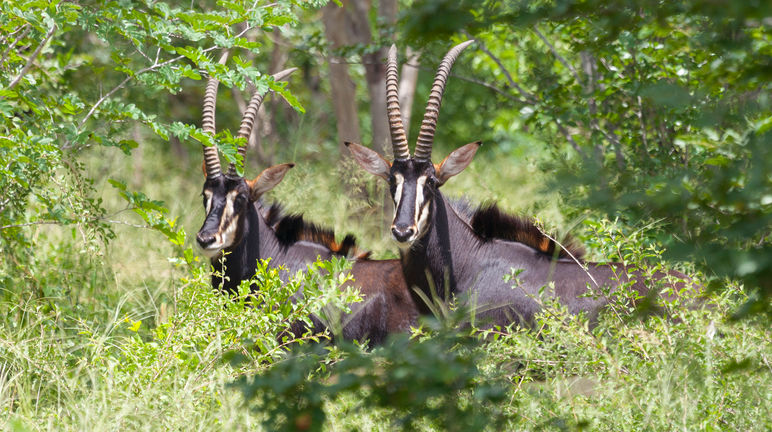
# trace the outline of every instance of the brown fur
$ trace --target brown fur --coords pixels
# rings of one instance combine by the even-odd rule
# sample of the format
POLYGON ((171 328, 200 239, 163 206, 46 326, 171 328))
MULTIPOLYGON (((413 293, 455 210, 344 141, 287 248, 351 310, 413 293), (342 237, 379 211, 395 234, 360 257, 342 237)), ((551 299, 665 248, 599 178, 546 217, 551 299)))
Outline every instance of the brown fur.
POLYGON ((486 241, 494 239, 499 239, 517 242, 527 245, 548 256, 556 256, 560 258, 572 258, 581 259, 586 252, 574 239, 567 237, 562 243, 563 248, 546 235, 532 222, 523 218, 502 212, 494 202, 478 208, 471 217, 470 224, 474 231, 486 241))
POLYGON ((287 244, 292 244, 299 241, 307 241, 321 245, 329 249, 334 254, 359 259, 368 257, 371 252, 359 250, 356 246, 356 238, 352 235, 346 235, 341 242, 337 242, 333 231, 303 220, 303 216, 299 214, 284 215, 280 205, 274 203, 263 213, 268 225, 273 227, 280 242, 287 244))

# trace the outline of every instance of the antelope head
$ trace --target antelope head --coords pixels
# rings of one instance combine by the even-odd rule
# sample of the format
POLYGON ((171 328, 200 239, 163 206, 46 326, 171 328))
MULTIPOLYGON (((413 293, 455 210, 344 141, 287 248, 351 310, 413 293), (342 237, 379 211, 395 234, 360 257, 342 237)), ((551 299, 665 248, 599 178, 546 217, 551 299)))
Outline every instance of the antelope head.
POLYGON ((474 41, 470 40, 453 47, 446 55, 438 68, 429 98, 413 156, 410 155, 399 103, 399 96, 396 48, 393 44, 389 52, 387 66, 387 107, 394 158, 391 163, 371 149, 355 143, 345 143, 360 166, 371 174, 381 177, 388 182, 395 209, 391 230, 393 237, 402 248, 407 248, 426 233, 430 225, 434 197, 438 194, 439 188, 451 177, 459 173, 468 166, 481 143, 477 142, 468 144, 454 151, 439 164, 432 164, 431 155, 441 100, 451 67, 460 53, 474 41))
MULTIPOLYGON (((242 240, 245 229, 247 210, 265 193, 279 184, 288 170, 295 165, 288 163, 265 168, 256 178, 250 180, 238 175, 234 164, 231 164, 227 172, 222 174, 217 148, 213 146, 203 146, 205 179, 202 195, 206 215, 204 223, 197 234, 196 239, 204 254, 209 257, 215 256, 223 250, 239 244, 242 240)), ((256 115, 265 95, 255 90, 242 118, 238 136, 244 139, 237 151, 245 162, 247 143, 252 131, 256 115)), ((213 137, 215 133, 215 110, 218 81, 213 77, 208 80, 204 99, 202 129, 213 137)), ((292 68, 273 75, 274 80, 282 80, 296 69, 292 68)), ((220 63, 226 63, 227 53, 220 58, 220 63)))

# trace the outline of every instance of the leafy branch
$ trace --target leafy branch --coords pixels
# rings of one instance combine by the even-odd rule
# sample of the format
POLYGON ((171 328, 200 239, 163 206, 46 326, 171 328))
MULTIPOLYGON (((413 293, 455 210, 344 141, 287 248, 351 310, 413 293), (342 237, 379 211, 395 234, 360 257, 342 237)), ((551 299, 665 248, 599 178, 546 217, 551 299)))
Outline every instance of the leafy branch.
POLYGON ((7 90, 12 90, 21 80, 27 73, 40 53, 44 46, 48 43, 55 33, 57 26, 54 23, 46 35, 37 47, 33 52, 28 58, 26 63, 22 69, 17 77, 8 85, 7 90))

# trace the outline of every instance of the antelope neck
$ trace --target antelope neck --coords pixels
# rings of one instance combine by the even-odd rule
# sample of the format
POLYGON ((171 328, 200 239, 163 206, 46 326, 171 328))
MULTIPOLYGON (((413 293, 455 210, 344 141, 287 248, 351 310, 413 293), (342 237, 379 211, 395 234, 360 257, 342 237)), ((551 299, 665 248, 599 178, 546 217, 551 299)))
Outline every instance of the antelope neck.
MULTIPOLYGON (((259 203, 248 206, 244 215, 246 219, 243 223, 244 232, 240 243, 225 250, 226 254, 224 258, 218 256, 212 259, 212 264, 217 271, 212 275, 212 283, 214 287, 220 287, 221 279, 216 273, 222 273, 222 263, 225 267, 225 275, 227 279, 223 284, 223 288, 227 291, 235 293, 241 281, 252 278, 256 271, 258 259, 270 259, 269 267, 273 268, 284 267, 285 271, 280 274, 282 280, 286 281, 299 270, 305 270, 308 263, 312 262, 319 256, 324 259, 329 259, 332 254, 329 250, 319 245, 311 244, 307 242, 299 242, 287 245, 280 242, 273 228, 267 224, 266 220, 258 210, 259 203)), ((252 286, 253 291, 258 287, 252 286)))
POLYGON ((466 222, 460 217, 441 193, 438 190, 431 204, 429 227, 426 234, 412 244, 410 248, 400 251, 403 269, 408 287, 417 288, 427 294, 434 292, 442 299, 448 298, 450 294, 456 294, 459 287, 470 287, 473 282, 469 275, 474 274, 474 263, 469 252, 481 246, 481 241, 466 222))

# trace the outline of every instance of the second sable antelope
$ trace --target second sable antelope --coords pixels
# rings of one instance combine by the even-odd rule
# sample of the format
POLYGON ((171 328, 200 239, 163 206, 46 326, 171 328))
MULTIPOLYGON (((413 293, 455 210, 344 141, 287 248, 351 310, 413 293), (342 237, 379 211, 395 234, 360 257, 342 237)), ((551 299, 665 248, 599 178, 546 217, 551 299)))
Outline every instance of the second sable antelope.
MULTIPOLYGON (((352 315, 343 317, 343 339, 370 340, 371 344, 381 343, 388 333, 408 331, 417 318, 417 310, 405 283, 398 260, 367 260, 365 254, 357 254, 354 236, 346 236, 342 242, 337 243, 333 232, 304 221, 301 215, 282 215, 278 205, 266 207, 259 201, 262 195, 280 183, 293 164, 281 164, 267 168, 252 180, 239 176, 232 164, 226 173, 222 172, 216 147, 204 146, 204 172, 206 177, 202 192, 206 218, 196 237, 198 244, 211 261, 215 271, 212 277, 212 284, 215 289, 222 287, 226 292, 235 293, 241 281, 250 279, 255 275, 258 259, 270 259, 270 267, 283 266, 287 271, 280 276, 285 280, 318 258, 329 259, 334 255, 345 256, 360 255, 352 267, 351 272, 364 297, 364 302, 352 305, 352 315)), ((238 135, 244 141, 237 149, 243 161, 246 155, 246 143, 252 131, 256 114, 265 95, 255 91, 244 113, 238 135)), ((211 77, 207 84, 203 106, 202 127, 207 134, 215 135, 215 110, 218 81, 211 77)), ((274 80, 281 80, 295 69, 289 69, 273 75, 274 80)), ((325 325, 316 317, 312 317, 316 331, 323 330, 325 325)), ((226 53, 219 62, 224 63, 228 57, 226 53)))
MULTIPOLYGON (((569 247, 563 249, 530 222, 501 212, 494 204, 470 212, 450 202, 439 190, 442 185, 469 165, 480 145, 479 141, 459 147, 437 165, 432 163, 431 154, 441 101, 450 70, 457 57, 472 41, 467 41, 452 48, 443 59, 437 71, 413 156, 409 152, 407 138, 400 113, 396 53, 394 45, 389 52, 387 70, 387 104, 394 159, 391 163, 371 149, 352 143, 346 143, 358 163, 367 171, 388 181, 395 210, 391 232, 399 246, 403 270, 408 286, 418 288, 428 296, 437 293, 442 299, 450 294, 462 297, 478 311, 477 317, 489 323, 507 325, 513 322, 530 323, 541 307, 537 298, 541 289, 554 282, 554 291, 546 290, 566 305, 571 313, 587 312, 592 319, 608 301, 602 289, 615 290, 633 277, 637 279, 631 288, 642 294, 650 289, 640 275, 619 264, 581 263, 581 250, 569 247), (513 270, 520 271, 514 280, 504 280, 513 270)), ((667 275, 660 273, 654 277, 660 279, 667 275)))

